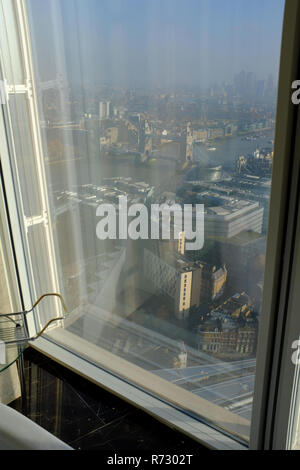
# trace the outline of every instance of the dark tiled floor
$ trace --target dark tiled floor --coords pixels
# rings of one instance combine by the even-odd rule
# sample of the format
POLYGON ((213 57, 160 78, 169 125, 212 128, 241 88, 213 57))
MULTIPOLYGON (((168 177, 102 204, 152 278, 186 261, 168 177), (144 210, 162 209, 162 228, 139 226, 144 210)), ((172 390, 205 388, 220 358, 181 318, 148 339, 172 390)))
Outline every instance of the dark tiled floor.
POLYGON ((142 411, 130 405, 108 392, 89 382, 33 350, 27 349, 24 356, 25 362, 26 400, 18 399, 11 404, 12 407, 22 412, 31 419, 76 449, 90 450, 121 451, 130 450, 167 451, 176 453, 181 452, 194 454, 204 449, 196 442, 160 423, 142 411))

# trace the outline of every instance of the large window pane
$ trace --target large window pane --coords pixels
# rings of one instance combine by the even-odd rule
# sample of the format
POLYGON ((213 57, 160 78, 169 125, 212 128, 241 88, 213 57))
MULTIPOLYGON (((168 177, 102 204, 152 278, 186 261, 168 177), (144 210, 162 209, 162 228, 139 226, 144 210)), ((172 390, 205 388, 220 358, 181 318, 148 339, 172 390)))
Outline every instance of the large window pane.
POLYGON ((189 411, 203 416, 206 402, 211 423, 247 439, 249 433, 256 360, 256 345, 260 319, 272 168, 278 70, 284 1, 280 0, 240 1, 207 0, 165 1, 28 0, 28 5, 42 137, 61 291, 72 314, 65 325, 65 344, 80 353, 80 345, 95 345, 120 358, 119 367, 122 375, 128 376, 127 361, 139 367, 139 380, 152 374, 154 391, 163 396, 162 384, 178 391, 178 401, 191 397, 189 411), (101 239, 99 208, 105 203, 117 217, 110 220, 110 238, 101 239), (146 214, 141 224, 127 231, 125 206, 119 206, 126 198, 129 215, 133 204, 140 204, 138 214, 146 214), (190 208, 194 210, 185 221, 193 220, 196 239, 192 247, 187 225, 181 227, 177 216, 190 208), (176 211, 157 219, 154 211, 157 204, 177 205, 176 211), (196 204, 204 206, 204 243, 202 247, 201 217, 196 219, 196 204), (163 239, 158 226, 164 223, 171 223, 172 229, 163 239))

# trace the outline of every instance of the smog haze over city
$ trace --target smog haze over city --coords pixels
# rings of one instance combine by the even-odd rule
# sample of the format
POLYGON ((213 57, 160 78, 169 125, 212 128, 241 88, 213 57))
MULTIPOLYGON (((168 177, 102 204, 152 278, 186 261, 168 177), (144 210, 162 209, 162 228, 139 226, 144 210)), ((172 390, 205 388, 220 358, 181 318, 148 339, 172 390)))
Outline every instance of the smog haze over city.
MULTIPOLYGON (((184 87, 201 89, 233 80, 234 74, 243 70, 256 73, 259 80, 271 74, 276 77, 278 70, 284 0, 278 0, 181 0, 64 0, 61 4, 61 24, 57 24, 57 32, 63 34, 68 73, 71 81, 89 84, 108 84, 112 86, 171 89, 184 87)), ((49 17, 55 13, 55 0, 47 3, 39 0, 30 0, 33 16, 38 19, 34 24, 39 40, 36 46, 40 61, 40 73, 42 78, 47 80, 52 77, 55 62, 56 44, 52 45, 52 54, 43 54, 44 46, 49 47, 49 17)))

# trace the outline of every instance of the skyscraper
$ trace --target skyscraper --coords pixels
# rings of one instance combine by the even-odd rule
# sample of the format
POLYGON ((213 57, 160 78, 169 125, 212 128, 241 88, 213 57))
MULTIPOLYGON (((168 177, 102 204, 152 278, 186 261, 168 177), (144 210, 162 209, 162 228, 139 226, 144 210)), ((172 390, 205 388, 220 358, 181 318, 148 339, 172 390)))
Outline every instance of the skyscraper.
POLYGON ((107 116, 107 103, 103 101, 102 100, 99 104, 99 117, 100 121, 101 119, 105 119, 107 116))

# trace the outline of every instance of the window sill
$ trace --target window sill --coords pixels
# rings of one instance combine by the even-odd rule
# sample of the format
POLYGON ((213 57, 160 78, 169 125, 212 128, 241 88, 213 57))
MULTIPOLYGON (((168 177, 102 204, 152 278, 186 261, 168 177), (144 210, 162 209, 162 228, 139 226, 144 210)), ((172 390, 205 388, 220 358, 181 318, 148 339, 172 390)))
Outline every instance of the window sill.
POLYGON ((231 413, 204 400, 194 396, 190 393, 145 371, 142 378, 138 375, 139 385, 135 385, 134 377, 139 373, 140 368, 114 355, 103 349, 93 345, 65 330, 55 330, 45 337, 31 343, 31 346, 56 361, 135 406, 142 409, 149 414, 170 427, 178 430, 209 448, 219 450, 247 450, 247 445, 240 442, 187 414, 183 409, 196 409, 201 416, 207 415, 215 407, 223 416, 218 415, 218 421, 225 420, 227 429, 230 418, 232 427, 241 434, 242 427, 244 431, 243 437, 246 441, 245 430, 247 420, 239 419, 231 413), (162 385, 160 397, 154 396, 149 392, 144 391, 141 386, 148 390, 147 381, 156 381, 155 387, 162 385), (126 366, 126 380, 120 377, 121 366, 126 366), (73 351, 76 343, 76 349, 80 351, 80 357, 73 351), (173 405, 165 401, 171 401, 173 405), (199 404, 203 411, 199 410, 199 404))

